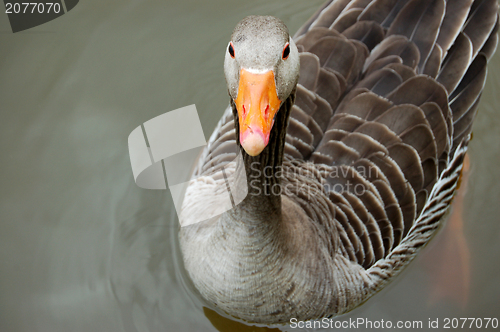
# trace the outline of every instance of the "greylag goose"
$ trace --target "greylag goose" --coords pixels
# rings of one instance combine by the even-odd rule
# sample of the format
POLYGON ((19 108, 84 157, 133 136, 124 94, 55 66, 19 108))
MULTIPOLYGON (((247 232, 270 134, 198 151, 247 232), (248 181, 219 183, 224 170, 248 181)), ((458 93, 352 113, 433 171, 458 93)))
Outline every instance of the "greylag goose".
POLYGON ((231 101, 197 163, 185 197, 182 214, 188 216, 195 205, 208 215, 217 207, 217 201, 203 194, 205 186, 224 183, 225 177, 214 171, 228 164, 240 153, 242 160, 233 170, 245 172, 247 196, 231 209, 207 220, 180 228, 180 243, 185 267, 195 286, 207 301, 223 312, 246 321, 269 324, 289 322, 291 318, 307 320, 343 314, 360 305, 389 283, 432 237, 451 202, 458 182, 486 74, 487 62, 497 46, 498 5, 496 0, 332 0, 323 5, 292 38, 281 20, 267 16, 249 16, 237 24, 225 51, 224 71, 231 101))

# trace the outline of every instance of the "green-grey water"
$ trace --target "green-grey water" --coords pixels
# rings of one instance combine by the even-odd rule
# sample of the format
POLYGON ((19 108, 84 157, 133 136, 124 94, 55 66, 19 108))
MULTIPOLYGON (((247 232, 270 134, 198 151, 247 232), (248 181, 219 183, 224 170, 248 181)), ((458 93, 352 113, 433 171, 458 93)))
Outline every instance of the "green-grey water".
MULTIPOLYGON (((187 105, 196 103, 206 138, 210 135, 228 101, 222 67, 225 48, 234 25, 248 14, 269 14, 282 18, 293 33, 314 11, 323 0, 226 1, 135 1, 87 0, 56 20, 23 32, 12 34, 5 13, 0 16, 0 331, 216 331, 194 293, 184 285, 176 240, 178 228, 169 191, 140 190, 133 181, 127 149, 127 136, 134 128, 157 115, 187 105)), ((425 331, 429 320, 439 319, 440 330, 447 318, 500 318, 500 187, 500 130, 499 92, 500 84, 500 55, 491 60, 488 77, 470 148, 471 169, 465 199, 458 202, 461 209, 403 274, 392 284, 361 307, 337 320, 362 319, 374 321, 422 321, 425 331)), ((230 329, 231 323, 222 321, 215 326, 230 329)))

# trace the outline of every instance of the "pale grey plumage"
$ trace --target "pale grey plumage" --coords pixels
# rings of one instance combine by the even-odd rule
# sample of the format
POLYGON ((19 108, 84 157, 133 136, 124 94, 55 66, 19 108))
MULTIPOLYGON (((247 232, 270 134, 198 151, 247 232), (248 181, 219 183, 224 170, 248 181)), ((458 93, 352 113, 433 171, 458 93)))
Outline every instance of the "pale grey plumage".
MULTIPOLYGON (((293 90, 283 82, 287 80, 295 86, 296 73, 278 70, 277 89, 281 97, 286 90, 287 97, 277 114, 268 147, 257 157, 244 156, 247 177, 285 189, 277 194, 250 195, 242 204, 217 218, 183 228, 180 235, 185 265, 195 285, 206 299, 228 314, 249 321, 263 323, 285 323, 292 317, 302 320, 342 314, 361 304, 385 285, 409 262, 434 233, 453 196, 460 173, 480 95, 485 81, 487 60, 496 48, 497 0, 463 0, 454 8, 450 0, 337 0, 328 2, 296 33, 295 42, 300 54, 292 52, 301 65, 299 82, 293 90), (256 161, 273 167, 269 181, 249 165, 256 161), (345 186, 349 183, 365 190, 361 193, 345 186), (277 166, 284 170, 281 178, 277 173, 277 166)), ((217 203, 203 197, 203 187, 224 181, 222 177, 212 175, 215 169, 234 159, 239 148, 238 122, 232 101, 199 160, 185 201, 207 200, 206 208, 211 209, 217 203)), ((239 60, 259 69, 269 68, 284 64, 279 57, 274 63, 268 58, 261 63, 256 58, 263 47, 277 54, 288 39, 287 29, 274 19, 251 17, 238 26, 232 38, 233 44, 250 37, 271 35, 260 47, 257 40, 242 53, 254 51, 239 60)), ((239 68, 226 53, 225 67, 230 97, 235 100, 239 68)))

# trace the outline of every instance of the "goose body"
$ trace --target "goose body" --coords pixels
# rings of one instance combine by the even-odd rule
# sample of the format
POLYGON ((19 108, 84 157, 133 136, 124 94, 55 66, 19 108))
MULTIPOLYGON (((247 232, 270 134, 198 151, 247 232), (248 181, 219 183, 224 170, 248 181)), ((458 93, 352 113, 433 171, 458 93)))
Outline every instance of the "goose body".
POLYGON ((185 197, 182 216, 212 215, 218 204, 218 199, 206 194, 215 187, 225 185, 220 170, 241 154, 242 162, 228 171, 247 175, 246 197, 232 209, 203 221, 180 228, 180 241, 185 266, 194 284, 206 300, 230 315, 256 323, 287 323, 292 318, 306 320, 342 314, 358 306, 382 288, 409 263, 433 235, 453 198, 485 79, 487 62, 497 46, 497 0, 334 0, 326 3, 292 38, 282 22, 272 17, 250 16, 238 24, 228 45, 224 64, 230 103, 199 159, 185 197))

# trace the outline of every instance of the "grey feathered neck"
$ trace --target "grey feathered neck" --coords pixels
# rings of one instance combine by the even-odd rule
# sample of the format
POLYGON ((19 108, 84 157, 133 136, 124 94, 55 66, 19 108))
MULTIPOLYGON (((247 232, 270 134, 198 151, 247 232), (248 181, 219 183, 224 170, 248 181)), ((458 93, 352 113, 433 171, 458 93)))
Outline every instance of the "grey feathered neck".
POLYGON ((239 151, 242 153, 247 180, 248 186, 248 194, 244 201, 235 208, 246 210, 254 216, 260 214, 258 212, 269 213, 272 209, 273 213, 281 214, 281 179, 279 171, 282 166, 285 141, 290 112, 295 100, 295 95, 296 89, 294 89, 290 95, 282 104, 275 117, 274 124, 271 130, 268 144, 260 154, 256 156, 252 156, 248 155, 241 145, 239 139, 239 120, 236 107, 233 100, 231 98, 231 106, 233 111, 236 134, 236 140, 239 151))

